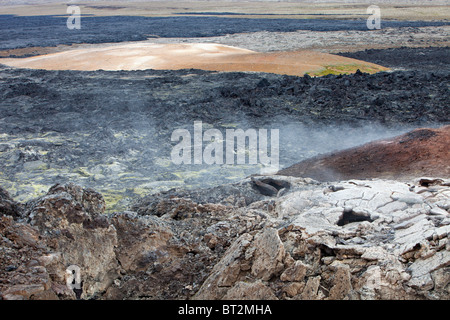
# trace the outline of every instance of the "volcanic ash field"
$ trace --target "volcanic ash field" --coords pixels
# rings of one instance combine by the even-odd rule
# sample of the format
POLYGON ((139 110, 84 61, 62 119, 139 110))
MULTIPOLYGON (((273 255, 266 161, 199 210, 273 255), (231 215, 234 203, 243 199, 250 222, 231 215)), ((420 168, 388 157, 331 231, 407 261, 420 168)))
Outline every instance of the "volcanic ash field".
MULTIPOLYGON (((245 4, 245 13, 222 11, 211 16, 202 11, 164 16, 83 16, 82 30, 68 30, 64 15, 30 16, 0 15, 0 229, 1 236, 0 297, 10 299, 449 299, 449 246, 450 174, 449 101, 450 59, 448 18, 437 21, 384 20, 381 30, 367 30, 365 17, 350 18, 247 15, 251 11, 245 4), (211 142, 225 149, 226 132, 238 130, 271 133, 267 146, 269 157, 278 146, 277 171, 261 162, 249 163, 254 150, 233 148, 233 162, 207 163, 205 150, 211 142), (189 164, 173 161, 174 149, 180 141, 173 132, 188 132, 189 164), (79 290, 66 289, 65 267, 76 264, 82 269, 83 285, 79 290), (196 146, 196 130, 216 133, 215 139, 200 137, 200 146, 196 146), (243 153, 245 163, 236 162, 243 153), (203 158, 196 163, 199 150, 203 158)), ((90 10, 107 10, 94 5, 90 10)))

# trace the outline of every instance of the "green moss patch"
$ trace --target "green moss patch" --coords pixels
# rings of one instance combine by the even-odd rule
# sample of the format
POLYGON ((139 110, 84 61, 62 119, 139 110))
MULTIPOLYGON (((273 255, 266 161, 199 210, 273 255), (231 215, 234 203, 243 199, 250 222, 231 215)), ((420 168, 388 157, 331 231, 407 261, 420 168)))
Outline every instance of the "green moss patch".
POLYGON ((378 68, 374 66, 361 65, 357 64, 350 64, 348 65, 328 65, 319 71, 310 72, 306 73, 311 76, 316 77, 325 76, 331 74, 335 75, 346 74, 351 74, 355 73, 359 69, 361 72, 366 73, 373 74, 384 70, 384 68, 378 68))

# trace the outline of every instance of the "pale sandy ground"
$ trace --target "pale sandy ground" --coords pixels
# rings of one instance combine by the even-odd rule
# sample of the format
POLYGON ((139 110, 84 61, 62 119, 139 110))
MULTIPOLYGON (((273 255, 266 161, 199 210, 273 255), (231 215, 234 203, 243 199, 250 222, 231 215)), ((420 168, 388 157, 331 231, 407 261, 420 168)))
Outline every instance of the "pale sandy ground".
POLYGON ((79 5, 82 14, 98 16, 124 15, 141 16, 171 16, 179 14, 212 13, 210 14, 228 12, 233 14, 228 17, 285 18, 305 19, 314 18, 359 18, 365 15, 368 5, 377 4, 382 10, 383 19, 410 20, 440 20, 449 19, 450 11, 450 2, 445 0, 421 1, 355 1, 344 3, 338 0, 334 1, 283 2, 275 1, 175 1, 94 1, 52 1, 48 3, 26 1, 19 5, 12 5, 18 0, 2 0, 0 4, 2 14, 13 14, 26 16, 33 15, 66 15, 66 6, 71 5, 79 5), (246 14, 240 16, 239 13, 246 14))
MULTIPOLYGON (((450 26, 413 27, 400 28, 383 28, 378 30, 364 31, 351 30, 347 31, 329 31, 325 32, 300 30, 293 32, 270 32, 266 31, 246 33, 229 34, 229 35, 204 38, 152 38, 151 41, 155 43, 184 43, 207 42, 224 44, 261 52, 289 51, 302 50, 312 50, 329 53, 359 51, 367 49, 380 49, 406 47, 443 47, 450 46, 450 26)), ((23 52, 0 52, 0 54, 25 54, 30 53, 25 48, 23 52)), ((48 50, 67 50, 67 46, 64 48, 48 48, 48 50)))
POLYGON ((348 72, 354 72, 358 69, 372 73, 388 69, 381 66, 358 60, 325 53, 305 50, 289 52, 259 53, 254 51, 225 45, 208 43, 170 44, 157 44, 144 42, 138 43, 99 45, 91 45, 84 48, 26 58, 12 58, 0 59, 0 63, 10 66, 23 68, 57 70, 81 70, 86 71, 101 70, 135 70, 154 69, 159 70, 170 69, 174 70, 191 68, 215 71, 244 71, 265 72, 292 75, 303 75, 307 72, 319 72, 327 67, 342 68, 348 72))

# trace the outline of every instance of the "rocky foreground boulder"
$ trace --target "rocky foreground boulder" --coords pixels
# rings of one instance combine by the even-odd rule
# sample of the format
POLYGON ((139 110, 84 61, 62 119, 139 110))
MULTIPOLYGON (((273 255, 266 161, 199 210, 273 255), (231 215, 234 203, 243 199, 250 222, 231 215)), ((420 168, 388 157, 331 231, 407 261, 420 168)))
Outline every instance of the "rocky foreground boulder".
POLYGON ((5 299, 450 299, 450 180, 435 178, 418 178, 408 183, 389 180, 350 180, 337 183, 321 183, 312 179, 281 176, 262 176, 245 179, 239 183, 191 191, 174 189, 142 198, 127 211, 105 214, 104 200, 99 193, 73 184, 55 185, 44 196, 23 204, 16 204, 5 191, 1 193, 0 214, 0 298, 5 299), (72 287, 74 265, 78 271, 81 280, 79 288, 72 287))

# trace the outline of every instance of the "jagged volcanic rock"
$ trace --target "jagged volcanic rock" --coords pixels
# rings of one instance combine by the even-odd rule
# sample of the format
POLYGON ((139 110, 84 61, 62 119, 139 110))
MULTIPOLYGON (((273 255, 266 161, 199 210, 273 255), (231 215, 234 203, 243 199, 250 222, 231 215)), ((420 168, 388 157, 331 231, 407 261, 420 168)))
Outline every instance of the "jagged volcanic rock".
POLYGON ((139 212, 129 211, 103 215, 102 196, 94 191, 72 184, 56 185, 44 196, 27 203, 21 218, 3 213, 0 217, 0 298, 6 299, 293 299, 449 299, 450 180, 422 178, 408 183, 386 180, 351 180, 332 185, 310 179, 281 176, 249 178, 228 187, 229 192, 174 190, 148 197, 132 207, 139 212), (82 288, 73 290, 66 285, 67 268, 75 265, 80 268, 82 288), (283 194, 264 195, 258 183, 289 186, 283 194))
POLYGON ((6 190, 0 186, 0 213, 5 215, 9 215, 17 217, 20 216, 22 209, 21 205, 12 199, 10 195, 7 190, 6 190))

